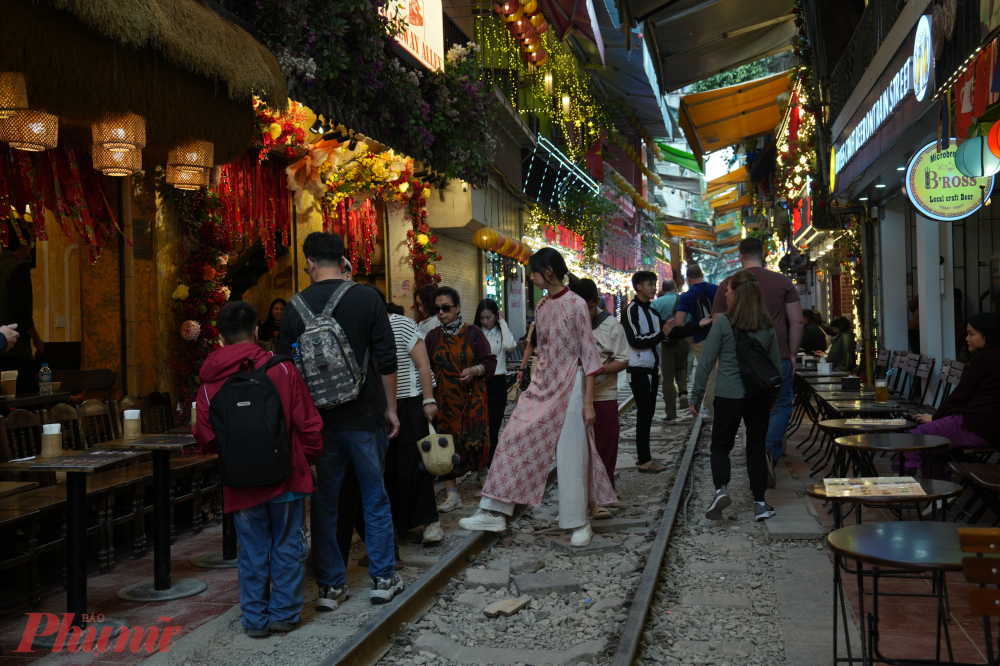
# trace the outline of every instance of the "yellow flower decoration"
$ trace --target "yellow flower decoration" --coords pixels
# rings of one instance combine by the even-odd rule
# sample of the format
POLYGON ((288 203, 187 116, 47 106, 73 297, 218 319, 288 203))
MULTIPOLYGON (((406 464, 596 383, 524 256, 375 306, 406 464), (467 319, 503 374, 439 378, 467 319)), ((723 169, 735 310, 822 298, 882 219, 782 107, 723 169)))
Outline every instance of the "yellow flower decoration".
POLYGON ((419 234, 415 237, 419 245, 424 246, 428 245, 429 239, 426 234, 419 234))
POLYGON ((268 126, 267 131, 270 136, 272 140, 276 140, 280 135, 282 131, 282 127, 277 123, 273 123, 268 126))
POLYGON ((189 295, 189 289, 187 285, 181 284, 176 287, 176 288, 172 294, 172 298, 175 300, 182 300, 186 299, 189 295))
POLYGON ((433 264, 428 264, 426 267, 426 273, 430 276, 431 276, 435 275, 436 271, 436 266, 433 264))

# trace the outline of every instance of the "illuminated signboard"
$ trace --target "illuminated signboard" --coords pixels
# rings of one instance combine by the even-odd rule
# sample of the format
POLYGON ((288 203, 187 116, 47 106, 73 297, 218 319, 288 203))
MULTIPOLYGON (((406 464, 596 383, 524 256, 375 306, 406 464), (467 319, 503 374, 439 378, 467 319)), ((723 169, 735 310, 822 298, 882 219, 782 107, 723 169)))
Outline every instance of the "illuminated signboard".
POLYGON ((904 185, 906 194, 914 206, 927 218, 945 222, 961 219, 977 211, 990 196, 994 185, 994 177, 974 178, 961 174, 955 164, 956 145, 953 138, 950 149, 938 153, 936 140, 929 143, 908 163, 904 185))

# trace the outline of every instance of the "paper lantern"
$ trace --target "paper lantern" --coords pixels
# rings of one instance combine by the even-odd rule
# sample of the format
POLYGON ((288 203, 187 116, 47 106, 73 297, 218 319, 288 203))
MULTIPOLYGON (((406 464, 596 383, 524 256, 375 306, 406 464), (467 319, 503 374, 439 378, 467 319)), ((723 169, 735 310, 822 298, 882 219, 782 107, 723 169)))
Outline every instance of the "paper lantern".
POLYGON ((525 53, 535 53, 542 50, 543 46, 539 43, 534 43, 532 44, 528 44, 523 46, 522 48, 525 53))
POLYGON ((138 115, 130 113, 120 113, 118 114, 107 114, 100 120, 92 124, 93 145, 102 146, 106 151, 117 152, 140 150, 146 146, 146 136, 145 119, 138 115))
POLYGON ((527 0, 520 3, 523 10, 524 14, 530 16, 536 14, 538 11, 538 0, 527 0))
POLYGON ((1000 157, 1000 122, 995 122, 992 126, 988 134, 988 147, 993 154, 1000 157))
POLYGON ((508 23, 512 23, 522 18, 524 15, 523 10, 519 4, 514 14, 509 15, 505 15, 505 19, 508 23))
POLYGON ((181 170, 176 167, 167 165, 166 182, 181 190, 195 190, 208 185, 209 181, 208 172, 204 169, 198 172, 181 170))
POLYGON ((142 155, 140 150, 134 150, 113 152, 95 144, 93 148, 93 168, 109 176, 123 177, 137 173, 142 170, 142 155))
POLYGON ((512 243, 512 239, 505 236, 502 244, 498 253, 502 256, 508 256, 512 243))
POLYGON ((955 164, 960 173, 969 177, 979 178, 992 176, 1000 170, 1000 158, 992 153, 988 145, 987 137, 978 136, 967 140, 959 146, 955 156, 955 164))
POLYGON ((212 167, 214 162, 214 143, 194 140, 185 143, 171 150, 168 154, 167 165, 175 167, 181 171, 188 171, 194 173, 200 173, 212 167))
POLYGON ((488 250, 497 241, 499 234, 496 230, 486 227, 476 231, 473 237, 473 244, 483 250, 488 250))
POLYGON ((13 148, 26 151, 37 152, 49 149, 54 149, 58 143, 58 120, 57 116, 34 110, 27 110, 0 121, 0 142, 6 142, 13 148))
POLYGON ((509 0, 502 4, 495 4, 494 8, 497 13, 503 16, 508 16, 512 15, 516 12, 521 11, 520 3, 516 0, 509 0))
POLYGON ((534 27, 539 30, 540 33, 544 32, 541 27, 542 25, 546 25, 547 23, 543 15, 541 14, 536 14, 529 19, 534 27))
POLYGON ((541 50, 526 55, 527 61, 537 66, 543 65, 547 62, 548 58, 548 52, 545 50, 541 50))
POLYGON ((10 118, 16 114, 28 110, 28 102, 24 74, 13 72, 0 72, 0 119, 10 118))

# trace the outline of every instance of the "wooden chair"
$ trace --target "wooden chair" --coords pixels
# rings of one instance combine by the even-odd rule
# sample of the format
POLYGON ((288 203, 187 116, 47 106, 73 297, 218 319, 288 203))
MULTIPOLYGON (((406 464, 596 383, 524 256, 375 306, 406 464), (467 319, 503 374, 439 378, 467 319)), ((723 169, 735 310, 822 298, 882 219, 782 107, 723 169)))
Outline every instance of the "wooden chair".
POLYGON ((112 411, 108 404, 99 400, 85 400, 78 409, 81 436, 85 443, 85 448, 91 448, 100 443, 117 439, 112 411))
POLYGON ((894 375, 888 387, 892 394, 900 395, 905 385, 905 380, 904 365, 909 352, 904 349, 899 351, 893 351, 890 363, 890 372, 894 375))
POLYGON ((3 423, 2 435, 5 446, 11 460, 34 456, 39 454, 41 445, 41 420, 38 414, 29 410, 17 409, 4 418, 3 423))
POLYGON ((107 401, 111 400, 111 387, 115 379, 115 372, 109 369, 93 369, 89 370, 53 370, 53 382, 61 382, 60 390, 75 393, 91 390, 99 390, 103 392, 103 400, 107 401))
POLYGON ((0 571, 6 571, 26 564, 27 577, 12 575, 11 580, 27 581, 28 601, 32 610, 38 611, 40 603, 40 584, 38 566, 38 544, 39 514, 38 510, 24 510, 0 509, 0 541, 5 544, 0 556, 0 571))
MULTIPOLYGON (((992 528, 959 528, 958 532, 962 551, 975 556, 963 558, 963 573, 967 581, 979 585, 969 589, 969 604, 971 612, 983 616, 984 639, 986 650, 987 665, 996 665, 990 618, 1000 616, 1000 560, 994 557, 984 557, 984 555, 994 555, 1000 552, 1000 529, 992 528)), ((996 654, 1000 655, 1000 645, 996 654)))
POLYGON ((79 427, 79 415, 76 407, 64 403, 60 403, 43 412, 43 423, 50 424, 57 423, 61 424, 61 432, 63 439, 63 450, 85 450, 87 446, 79 427))
POLYGON ((886 349, 882 349, 878 351, 875 361, 875 374, 874 378, 883 378, 887 375, 893 351, 886 349))
POLYGON ((114 414, 114 421, 116 428, 116 436, 120 439, 123 435, 123 426, 124 412, 127 410, 140 410, 141 429, 144 434, 149 433, 147 422, 147 417, 144 402, 141 398, 131 395, 127 395, 119 400, 111 402, 114 414))
POLYGON ((145 411, 144 431, 153 434, 160 434, 169 432, 174 426, 174 409, 169 392, 154 392, 144 397, 145 411))

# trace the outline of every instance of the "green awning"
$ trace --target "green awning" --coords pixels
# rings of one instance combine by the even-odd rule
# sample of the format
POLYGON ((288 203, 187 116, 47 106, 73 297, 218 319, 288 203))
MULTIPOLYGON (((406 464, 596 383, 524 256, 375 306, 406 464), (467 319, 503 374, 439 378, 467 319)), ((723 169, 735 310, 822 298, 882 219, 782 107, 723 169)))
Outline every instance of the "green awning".
POLYGON ((661 142, 657 142, 663 154, 663 159, 698 173, 703 173, 702 169, 699 165, 697 160, 693 154, 672 147, 661 142))

